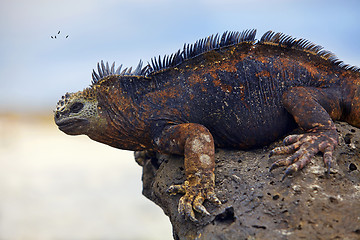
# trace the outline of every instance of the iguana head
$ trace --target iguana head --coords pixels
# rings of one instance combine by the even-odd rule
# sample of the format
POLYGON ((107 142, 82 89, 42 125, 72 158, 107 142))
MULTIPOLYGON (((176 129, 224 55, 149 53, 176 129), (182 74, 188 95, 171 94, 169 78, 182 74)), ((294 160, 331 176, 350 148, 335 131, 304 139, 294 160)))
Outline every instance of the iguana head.
MULTIPOLYGON (((98 103, 95 92, 95 88, 92 86, 81 91, 74 93, 67 93, 58 101, 54 115, 55 122, 59 129, 65 133, 71 135, 77 135, 84 134, 89 136, 92 132, 94 133, 99 127, 103 127, 106 122, 104 118, 100 116, 98 103)), ((101 60, 101 66, 98 62, 98 73, 93 70, 92 78, 93 78, 92 84, 95 85, 107 76, 119 74, 121 66, 115 72, 114 69, 115 62, 110 69, 108 64, 105 65, 101 60)))
MULTIPOLYGON (((112 78, 120 82, 121 78, 125 78, 131 76, 144 75, 148 67, 142 68, 142 61, 138 64, 137 68, 133 71, 127 68, 121 71, 122 65, 115 69, 115 62, 110 67, 108 63, 104 64, 103 60, 97 66, 97 72, 93 69, 92 78, 92 84, 90 87, 75 93, 66 93, 59 101, 54 112, 54 120, 60 130, 70 135, 77 135, 84 134, 90 137, 97 137, 107 126, 107 121, 102 112, 100 108, 96 93, 110 94, 107 89, 110 87, 107 85, 112 83, 108 80, 112 78)), ((114 85, 110 86, 114 88, 114 85)), ((117 92, 120 98, 119 92, 117 92)), ((119 101, 118 104, 122 104, 119 101)))
POLYGON ((61 131, 67 134, 72 135, 86 134, 87 135, 104 123, 105 120, 99 115, 98 104, 92 88, 88 88, 84 90, 74 93, 67 93, 60 99, 54 112, 54 116, 55 122, 61 131))

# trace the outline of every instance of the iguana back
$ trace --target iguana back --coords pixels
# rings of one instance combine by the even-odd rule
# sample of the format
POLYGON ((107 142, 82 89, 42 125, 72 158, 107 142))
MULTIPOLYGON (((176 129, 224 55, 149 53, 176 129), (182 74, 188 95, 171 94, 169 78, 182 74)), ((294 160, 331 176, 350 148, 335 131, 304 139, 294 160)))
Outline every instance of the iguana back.
POLYGON ((299 86, 327 88, 339 87, 344 78, 340 76, 347 70, 331 61, 332 55, 327 52, 320 52, 320 47, 305 41, 296 45, 293 38, 280 40, 282 36, 269 33, 256 43, 250 38, 237 44, 218 48, 202 53, 183 62, 173 67, 165 67, 152 73, 148 77, 158 86, 150 93, 145 95, 141 104, 145 104, 147 109, 157 109, 157 105, 161 102, 161 111, 156 112, 151 120, 169 119, 168 115, 171 113, 171 121, 178 123, 198 123, 209 129, 213 136, 217 146, 224 147, 246 148, 256 146, 263 146, 273 141, 296 127, 294 119, 286 110, 282 102, 282 94, 290 88, 299 86), (292 43, 292 47, 285 45, 292 43))

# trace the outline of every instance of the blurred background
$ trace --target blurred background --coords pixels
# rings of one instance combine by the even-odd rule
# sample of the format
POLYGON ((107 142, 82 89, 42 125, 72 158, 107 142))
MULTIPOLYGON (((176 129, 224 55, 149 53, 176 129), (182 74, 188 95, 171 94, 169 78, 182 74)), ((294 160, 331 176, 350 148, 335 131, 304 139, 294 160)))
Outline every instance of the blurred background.
POLYGON ((70 137, 57 130, 52 118, 52 112, 59 98, 66 92, 73 92, 81 90, 90 84, 92 70, 100 59, 129 67, 136 66, 141 58, 146 64, 152 57, 176 52, 185 43, 192 43, 201 38, 228 30, 237 31, 253 28, 258 30, 257 39, 268 30, 283 32, 290 35, 307 39, 333 52, 346 63, 360 66, 360 2, 355 0, 305 0, 301 1, 289 0, 190 0, 80 0, 76 1, 26 0, 0 0, 0 7, 0 239, 48 239, 172 239, 171 225, 161 209, 142 196, 141 169, 134 161, 132 152, 118 150, 92 141, 84 136, 70 137))

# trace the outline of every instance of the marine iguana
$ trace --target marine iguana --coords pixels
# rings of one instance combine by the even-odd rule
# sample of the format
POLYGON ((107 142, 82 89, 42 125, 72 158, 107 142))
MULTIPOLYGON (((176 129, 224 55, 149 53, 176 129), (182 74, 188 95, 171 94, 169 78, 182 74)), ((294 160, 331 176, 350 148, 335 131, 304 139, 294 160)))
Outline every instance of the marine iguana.
POLYGON ((215 147, 245 149, 267 145, 298 127, 303 130, 304 134, 290 135, 284 139, 284 146, 277 147, 271 151, 270 155, 290 154, 289 156, 274 162, 270 170, 286 165, 284 177, 303 168, 316 153, 322 152, 325 165, 330 170, 334 150, 338 143, 338 136, 333 120, 345 121, 356 127, 360 127, 360 68, 344 64, 335 55, 304 39, 299 39, 280 33, 268 31, 259 40, 255 40, 256 30, 248 30, 241 32, 228 32, 199 40, 193 44, 185 44, 183 49, 171 55, 152 59, 144 68, 141 61, 135 70, 117 68, 101 61, 97 66, 97 72, 93 69, 91 86, 77 93, 66 93, 58 103, 54 118, 60 130, 70 135, 85 134, 94 140, 116 148, 137 151, 149 150, 163 153, 184 155, 185 174, 186 179, 182 185, 171 185, 167 191, 172 194, 183 193, 177 210, 187 218, 196 221, 194 210, 203 214, 209 214, 202 203, 207 200, 215 204, 221 204, 214 191, 215 180, 214 171, 215 166, 214 155, 215 147))

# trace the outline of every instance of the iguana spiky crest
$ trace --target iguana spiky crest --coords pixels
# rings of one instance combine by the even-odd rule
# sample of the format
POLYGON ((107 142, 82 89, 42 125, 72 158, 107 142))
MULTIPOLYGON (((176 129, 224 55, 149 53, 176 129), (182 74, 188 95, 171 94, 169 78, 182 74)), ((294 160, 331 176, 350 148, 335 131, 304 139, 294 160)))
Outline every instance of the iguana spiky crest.
POLYGON ((121 71, 123 65, 121 64, 115 71, 115 61, 110 67, 108 62, 104 63, 101 59, 101 63, 97 63, 97 68, 98 72, 96 72, 93 68, 92 77, 92 83, 93 85, 97 84, 101 84, 101 80, 105 79, 107 77, 112 76, 116 76, 120 77, 125 76, 144 76, 148 68, 148 66, 142 68, 143 63, 141 59, 139 63, 137 66, 134 71, 132 71, 132 67, 128 68, 126 68, 121 71))

